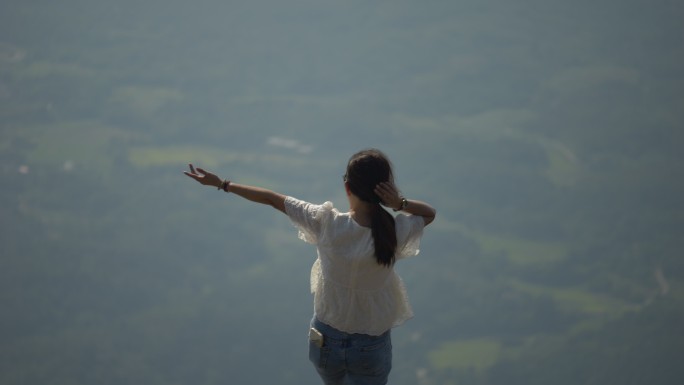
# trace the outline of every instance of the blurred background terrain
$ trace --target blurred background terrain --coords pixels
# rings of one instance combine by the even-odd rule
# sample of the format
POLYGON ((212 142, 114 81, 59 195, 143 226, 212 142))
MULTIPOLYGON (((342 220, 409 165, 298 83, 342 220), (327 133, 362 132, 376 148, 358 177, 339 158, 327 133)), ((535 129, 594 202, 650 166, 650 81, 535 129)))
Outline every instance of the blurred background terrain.
POLYGON ((319 379, 308 363, 306 334, 312 310, 308 281, 316 250, 300 240, 285 216, 199 185, 181 174, 189 161, 236 181, 259 185, 314 202, 332 200, 341 211, 347 209, 341 179, 348 157, 360 148, 379 147, 391 157, 404 195, 430 202, 438 209, 438 219, 425 232, 420 256, 398 264, 417 316, 394 332, 394 368, 389 382, 398 385, 538 385, 621 384, 678 385, 683 383, 684 313, 684 151, 684 4, 672 0, 574 1, 547 0, 359 1, 308 0, 200 1, 4 0, 0 6, 0 354, 1 385, 37 384, 319 384, 319 379))

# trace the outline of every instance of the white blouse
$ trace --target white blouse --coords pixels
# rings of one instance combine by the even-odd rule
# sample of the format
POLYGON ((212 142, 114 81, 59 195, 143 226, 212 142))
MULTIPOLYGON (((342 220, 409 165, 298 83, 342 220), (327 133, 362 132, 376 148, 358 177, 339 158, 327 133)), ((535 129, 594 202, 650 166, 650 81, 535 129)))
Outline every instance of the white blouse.
MULTIPOLYGON (((318 257, 311 270, 311 290, 314 295, 314 313, 319 320, 339 330, 346 332, 379 335, 411 318, 413 314, 403 282, 394 269, 378 264, 374 255, 374 244, 370 228, 359 226, 348 213, 340 213, 330 201, 320 205, 313 204, 288 196, 285 201, 285 212, 299 230, 299 238, 317 246, 318 257)), ((424 226, 424 218, 401 213, 394 218, 397 235, 396 260, 417 255, 424 226)))

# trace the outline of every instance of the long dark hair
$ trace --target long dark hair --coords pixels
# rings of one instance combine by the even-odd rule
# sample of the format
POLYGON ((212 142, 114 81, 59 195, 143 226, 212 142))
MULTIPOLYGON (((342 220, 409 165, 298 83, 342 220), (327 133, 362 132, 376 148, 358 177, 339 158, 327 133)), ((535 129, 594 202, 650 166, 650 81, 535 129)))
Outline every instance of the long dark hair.
POLYGON ((380 151, 376 149, 367 149, 354 154, 348 162, 345 178, 351 192, 364 202, 371 203, 371 227, 375 250, 375 256, 378 263, 388 267, 392 266, 395 260, 395 254, 397 246, 397 242, 394 217, 380 206, 381 199, 374 192, 375 187, 381 182, 393 182, 392 166, 388 158, 380 151))

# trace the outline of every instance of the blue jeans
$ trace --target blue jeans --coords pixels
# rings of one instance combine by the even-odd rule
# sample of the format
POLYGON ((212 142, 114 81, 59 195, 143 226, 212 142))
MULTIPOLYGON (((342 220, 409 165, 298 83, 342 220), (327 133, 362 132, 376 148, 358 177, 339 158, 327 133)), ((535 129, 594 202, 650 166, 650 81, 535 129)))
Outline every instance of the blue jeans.
POLYGON ((343 332, 319 321, 314 317, 310 324, 324 335, 323 347, 319 347, 309 340, 309 358, 315 367, 323 381, 327 385, 382 385, 387 384, 388 378, 392 365, 392 353, 391 334, 390 330, 379 336, 374 336, 363 334, 352 334, 343 332))

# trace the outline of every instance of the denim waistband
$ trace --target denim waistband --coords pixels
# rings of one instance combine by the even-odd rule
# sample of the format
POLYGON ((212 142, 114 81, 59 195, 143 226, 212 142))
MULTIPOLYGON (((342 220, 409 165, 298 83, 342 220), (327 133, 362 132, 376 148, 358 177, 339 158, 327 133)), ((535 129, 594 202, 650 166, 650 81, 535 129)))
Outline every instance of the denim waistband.
POLYGON ((364 341, 370 341, 385 338, 390 335, 390 330, 388 330, 383 334, 378 336, 365 334, 355 333, 349 333, 341 331, 321 321, 314 317, 311 323, 312 327, 316 328, 320 332, 323 334, 326 339, 332 339, 342 341, 348 341, 352 340, 361 342, 364 341))

